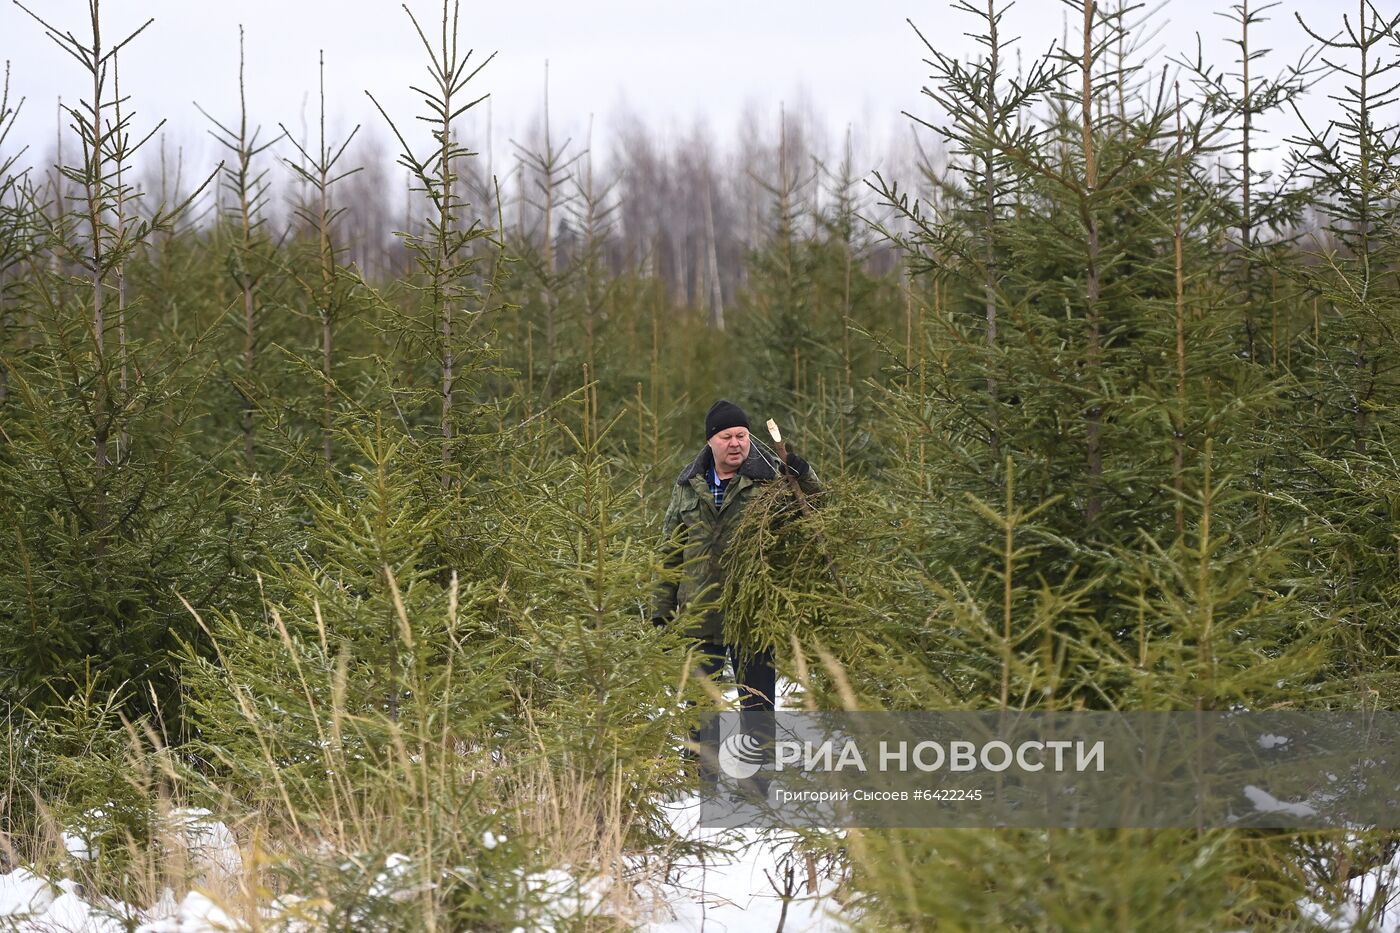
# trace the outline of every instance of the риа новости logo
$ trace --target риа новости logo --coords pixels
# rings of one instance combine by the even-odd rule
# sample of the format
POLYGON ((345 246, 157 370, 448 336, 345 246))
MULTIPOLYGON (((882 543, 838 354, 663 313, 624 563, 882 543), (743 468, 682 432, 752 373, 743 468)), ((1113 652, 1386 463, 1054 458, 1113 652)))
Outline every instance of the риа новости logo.
POLYGON ((727 775, 737 780, 744 780, 752 777, 760 770, 762 763, 762 746, 758 739, 751 735, 743 733, 737 733, 728 737, 721 742, 718 751, 718 760, 721 770, 727 775))

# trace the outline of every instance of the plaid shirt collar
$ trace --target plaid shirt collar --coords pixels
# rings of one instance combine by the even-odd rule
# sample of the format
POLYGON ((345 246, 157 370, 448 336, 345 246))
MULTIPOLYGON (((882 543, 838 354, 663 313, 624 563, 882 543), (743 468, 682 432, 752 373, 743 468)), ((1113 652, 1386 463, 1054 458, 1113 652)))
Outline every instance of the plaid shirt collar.
POLYGON ((722 508, 726 486, 729 480, 719 480, 715 467, 711 466, 708 472, 707 481, 712 495, 715 508, 718 510, 722 508))

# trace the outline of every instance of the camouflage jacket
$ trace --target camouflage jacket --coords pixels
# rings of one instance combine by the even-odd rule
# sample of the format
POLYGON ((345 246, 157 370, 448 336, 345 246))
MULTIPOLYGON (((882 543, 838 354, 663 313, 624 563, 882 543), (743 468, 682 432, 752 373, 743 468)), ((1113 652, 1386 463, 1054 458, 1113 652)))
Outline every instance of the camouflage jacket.
MULTIPOLYGON (((723 588, 723 555, 748 502, 762 485, 780 478, 775 454, 760 449, 756 441, 736 475, 727 482, 721 508, 716 509, 707 478, 714 459, 708 444, 678 476, 664 520, 659 558, 670 573, 658 586, 653 600, 652 617, 659 625, 669 621, 679 610, 694 600, 716 601, 723 588)), ((723 608, 715 605, 687 629, 687 636, 713 642, 722 642, 723 608)), ((823 486, 812 468, 798 482, 807 495, 819 493, 823 486)))

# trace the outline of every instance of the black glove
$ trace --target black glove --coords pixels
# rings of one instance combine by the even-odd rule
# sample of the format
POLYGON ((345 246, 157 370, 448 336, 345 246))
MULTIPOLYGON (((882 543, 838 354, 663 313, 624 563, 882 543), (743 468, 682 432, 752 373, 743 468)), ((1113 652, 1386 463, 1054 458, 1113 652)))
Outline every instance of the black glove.
POLYGON ((795 476, 800 478, 806 475, 810 470, 810 464, 793 451, 789 450, 786 460, 786 464, 795 476))

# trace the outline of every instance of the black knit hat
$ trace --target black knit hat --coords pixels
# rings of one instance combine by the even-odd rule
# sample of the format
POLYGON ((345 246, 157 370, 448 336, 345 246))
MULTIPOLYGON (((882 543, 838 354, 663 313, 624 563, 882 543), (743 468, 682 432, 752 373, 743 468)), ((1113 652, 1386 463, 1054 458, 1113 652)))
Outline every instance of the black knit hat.
POLYGON ((741 408, 729 401, 721 399, 715 402, 706 414, 705 428, 707 440, 720 431, 735 427, 749 428, 747 415, 741 408))

